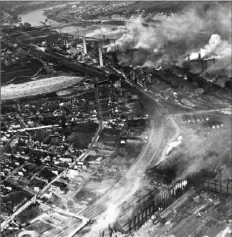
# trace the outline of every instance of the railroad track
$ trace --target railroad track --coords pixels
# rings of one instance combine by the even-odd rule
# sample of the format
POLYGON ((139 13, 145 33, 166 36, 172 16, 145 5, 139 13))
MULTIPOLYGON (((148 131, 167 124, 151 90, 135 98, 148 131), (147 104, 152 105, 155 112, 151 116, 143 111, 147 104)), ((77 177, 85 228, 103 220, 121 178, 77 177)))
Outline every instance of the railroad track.
POLYGON ((103 206, 105 205, 100 204, 98 205, 92 206, 91 209, 87 209, 87 210, 83 212, 83 216, 89 219, 92 219, 93 220, 105 211, 106 211, 106 207, 103 206))
POLYGON ((166 116, 169 117, 180 116, 187 115, 191 115, 202 114, 213 113, 218 112, 222 112, 227 111, 228 113, 230 112, 231 114, 231 107, 227 107, 225 108, 217 109, 207 110, 203 110, 188 112, 182 113, 170 114, 166 116))
MULTIPOLYGON (((152 130, 150 135, 150 139, 148 143, 144 149, 143 149, 142 153, 145 152, 145 154, 140 154, 142 155, 138 161, 133 165, 125 177, 123 177, 116 183, 124 183, 126 189, 125 194, 130 192, 132 188, 131 184, 126 187, 128 183, 126 182, 128 178, 134 178, 136 182, 138 180, 139 180, 146 168, 149 164, 154 158, 157 154, 157 151, 159 147, 161 139, 160 138, 162 134, 163 130, 163 126, 157 130, 159 131, 152 130), (137 171, 139 166, 141 172, 139 175, 137 171), (153 140, 154 138, 155 136, 155 141, 153 140)), ((111 192, 106 192, 108 193, 104 195, 99 199, 96 204, 87 208, 83 211, 80 213, 85 217, 93 220, 95 219, 106 211, 107 207, 103 204, 105 204, 104 200, 107 199, 107 194, 110 193, 111 192)), ((115 184, 112 189, 109 190, 109 191, 115 188, 115 184)), ((122 203, 118 206, 120 207, 123 203, 122 203)), ((119 200, 120 201, 121 197, 119 200)))

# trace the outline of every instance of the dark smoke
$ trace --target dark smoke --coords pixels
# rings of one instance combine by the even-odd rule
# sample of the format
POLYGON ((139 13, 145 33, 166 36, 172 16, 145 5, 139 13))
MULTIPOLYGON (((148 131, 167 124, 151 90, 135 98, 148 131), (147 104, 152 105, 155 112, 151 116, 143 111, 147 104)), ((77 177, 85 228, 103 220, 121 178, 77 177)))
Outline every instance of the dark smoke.
POLYGON ((165 163, 169 161, 174 165, 178 163, 176 170, 177 172, 177 179, 182 179, 186 178, 186 176, 199 173, 202 170, 206 170, 209 172, 213 172, 216 166, 220 166, 224 164, 228 167, 231 166, 231 127, 230 122, 225 118, 222 123, 226 124, 227 129, 221 129, 217 131, 213 131, 207 135, 189 128, 185 128, 185 133, 186 138, 183 138, 184 142, 183 146, 177 147, 176 151, 167 159, 165 163))

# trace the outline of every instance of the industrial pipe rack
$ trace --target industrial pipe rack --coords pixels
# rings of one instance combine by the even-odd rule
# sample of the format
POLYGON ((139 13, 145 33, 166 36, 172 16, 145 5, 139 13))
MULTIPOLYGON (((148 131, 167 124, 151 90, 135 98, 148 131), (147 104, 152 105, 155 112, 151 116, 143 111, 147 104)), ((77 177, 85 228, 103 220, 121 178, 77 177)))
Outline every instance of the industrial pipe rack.
POLYGON ((205 180, 204 184, 203 185, 203 189, 209 191, 216 193, 222 194, 227 196, 231 196, 232 194, 232 183, 231 181, 225 182, 221 182, 223 181, 208 179, 210 180, 205 180))

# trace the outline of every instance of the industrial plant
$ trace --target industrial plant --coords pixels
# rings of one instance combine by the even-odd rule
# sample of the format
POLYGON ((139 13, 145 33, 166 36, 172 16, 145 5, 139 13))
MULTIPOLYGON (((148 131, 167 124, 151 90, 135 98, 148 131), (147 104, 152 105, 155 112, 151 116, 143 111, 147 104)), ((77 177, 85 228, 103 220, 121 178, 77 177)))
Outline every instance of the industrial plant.
POLYGON ((1 10, 1 152, 1 236, 6 237, 204 237, 230 237, 232 232, 231 224, 232 218, 231 202, 232 188, 231 141, 231 14, 232 4, 228 2, 95 2, 26 2, 9 2, 0 2, 1 10))

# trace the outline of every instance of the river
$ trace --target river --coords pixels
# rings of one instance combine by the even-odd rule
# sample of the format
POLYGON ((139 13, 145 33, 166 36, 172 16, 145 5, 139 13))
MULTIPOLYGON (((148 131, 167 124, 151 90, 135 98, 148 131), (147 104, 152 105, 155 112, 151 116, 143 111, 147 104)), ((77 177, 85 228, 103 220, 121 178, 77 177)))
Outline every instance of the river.
MULTIPOLYGON (((45 22, 46 16, 42 13, 44 13, 44 10, 50 10, 54 8, 59 7, 65 6, 68 4, 77 3, 78 1, 74 2, 67 2, 62 4, 58 4, 54 6, 47 7, 40 9, 34 10, 30 12, 23 14, 19 15, 21 18, 21 22, 23 23, 27 22, 31 24, 33 26, 40 26, 44 25, 40 22, 45 22)), ((85 27, 75 26, 68 26, 61 29, 58 29, 56 30, 62 33, 66 33, 74 35, 85 35, 90 33, 94 31, 93 30, 97 29, 98 27, 92 25, 92 26, 85 27)), ((49 19, 46 24, 49 25, 54 26, 62 24, 49 19)), ((108 26, 104 26, 105 28, 108 26)), ((112 26, 108 27, 111 28, 112 26)))
MULTIPOLYGON (((39 26, 43 24, 40 22, 44 22, 46 18, 45 14, 44 16, 43 14, 45 10, 50 10, 54 8, 54 5, 49 7, 47 7, 40 9, 34 10, 30 12, 23 14, 19 15, 20 18, 21 16, 21 22, 23 23, 27 22, 31 24, 33 26, 39 26)), ((55 21, 49 20, 48 24, 51 25, 58 24, 55 21)), ((59 7, 66 6, 68 2, 64 4, 61 4, 55 6, 56 7, 59 7)))
MULTIPOLYGON (((44 15, 44 11, 46 10, 50 10, 57 7, 62 7, 67 5, 68 4, 73 3, 77 3, 77 1, 75 2, 68 2, 54 6, 47 7, 40 9, 34 10, 30 12, 23 14, 19 15, 21 18, 21 22, 23 23, 27 22, 31 24, 33 26, 39 26, 44 25, 40 22, 45 22, 46 16, 44 15)), ((61 29, 62 34, 63 33, 66 33, 75 34, 77 30, 77 27, 71 26, 67 27, 65 27, 61 29)), ((59 23, 54 21, 50 19, 49 19, 46 24, 48 25, 55 26, 61 24, 59 23)))

